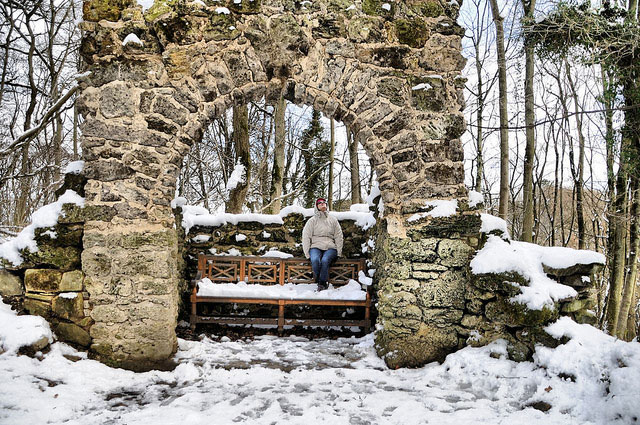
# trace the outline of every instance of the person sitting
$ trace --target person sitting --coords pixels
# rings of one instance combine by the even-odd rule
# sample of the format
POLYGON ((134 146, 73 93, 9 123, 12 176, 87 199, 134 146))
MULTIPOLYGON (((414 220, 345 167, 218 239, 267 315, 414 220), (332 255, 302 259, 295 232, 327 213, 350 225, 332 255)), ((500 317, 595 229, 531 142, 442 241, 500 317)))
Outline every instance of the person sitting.
POLYGON ((342 256, 343 240, 343 235, 341 227, 337 219, 328 213, 327 201, 323 198, 317 198, 315 205, 315 214, 307 222, 304 227, 302 235, 303 250, 305 257, 311 261, 314 276, 319 291, 328 289, 329 268, 336 259, 338 257, 342 256))

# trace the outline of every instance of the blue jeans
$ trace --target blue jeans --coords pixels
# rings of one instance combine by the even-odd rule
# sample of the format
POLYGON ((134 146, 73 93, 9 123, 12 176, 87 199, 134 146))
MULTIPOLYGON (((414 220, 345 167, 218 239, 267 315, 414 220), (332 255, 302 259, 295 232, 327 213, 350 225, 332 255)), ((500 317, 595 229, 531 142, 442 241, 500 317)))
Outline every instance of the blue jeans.
POLYGON ((324 251, 317 248, 311 248, 309 252, 313 271, 316 282, 327 283, 329 276, 329 269, 330 267, 337 257, 337 249, 329 249, 324 251))

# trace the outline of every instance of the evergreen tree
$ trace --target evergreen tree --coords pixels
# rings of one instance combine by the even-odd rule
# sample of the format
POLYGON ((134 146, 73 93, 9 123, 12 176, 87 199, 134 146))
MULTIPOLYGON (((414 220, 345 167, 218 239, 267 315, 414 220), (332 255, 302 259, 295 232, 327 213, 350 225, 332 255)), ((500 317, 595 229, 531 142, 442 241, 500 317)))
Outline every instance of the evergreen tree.
POLYGON ((312 207, 316 198, 326 196, 327 184, 327 166, 329 162, 330 151, 331 147, 329 142, 323 138, 323 129, 320 120, 320 113, 314 109, 312 115, 308 128, 303 132, 301 144, 302 154, 304 162, 304 205, 308 208, 312 207))

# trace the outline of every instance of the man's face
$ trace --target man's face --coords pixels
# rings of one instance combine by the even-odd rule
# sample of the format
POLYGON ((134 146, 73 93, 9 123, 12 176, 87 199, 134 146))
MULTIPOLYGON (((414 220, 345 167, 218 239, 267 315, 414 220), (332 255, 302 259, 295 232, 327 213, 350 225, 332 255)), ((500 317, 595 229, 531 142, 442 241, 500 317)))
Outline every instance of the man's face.
POLYGON ((323 201, 319 202, 318 201, 317 206, 318 210, 323 212, 327 210, 327 203, 323 201))

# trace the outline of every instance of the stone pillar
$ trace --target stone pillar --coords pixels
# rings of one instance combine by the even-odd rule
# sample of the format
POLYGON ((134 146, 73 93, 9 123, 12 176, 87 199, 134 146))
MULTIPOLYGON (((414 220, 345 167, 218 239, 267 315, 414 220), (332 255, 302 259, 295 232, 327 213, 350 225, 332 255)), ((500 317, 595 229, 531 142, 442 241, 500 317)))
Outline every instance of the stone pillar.
POLYGON ((407 221, 408 216, 386 217, 376 244, 375 262, 378 266, 375 276, 378 292, 378 331, 376 335, 376 350, 389 367, 417 367, 433 361, 442 361, 446 355, 464 346, 464 338, 458 331, 465 307, 465 293, 469 280, 469 260, 477 247, 480 224, 480 217, 472 211, 441 218, 428 217, 412 222, 407 221))
POLYGON ((138 370, 159 367, 174 353, 177 346, 175 330, 178 310, 177 242, 176 231, 167 225, 140 220, 122 220, 117 222, 95 221, 87 222, 84 237, 83 268, 86 274, 85 287, 89 294, 92 318, 95 322, 89 331, 92 338, 91 351, 104 363, 138 370))

